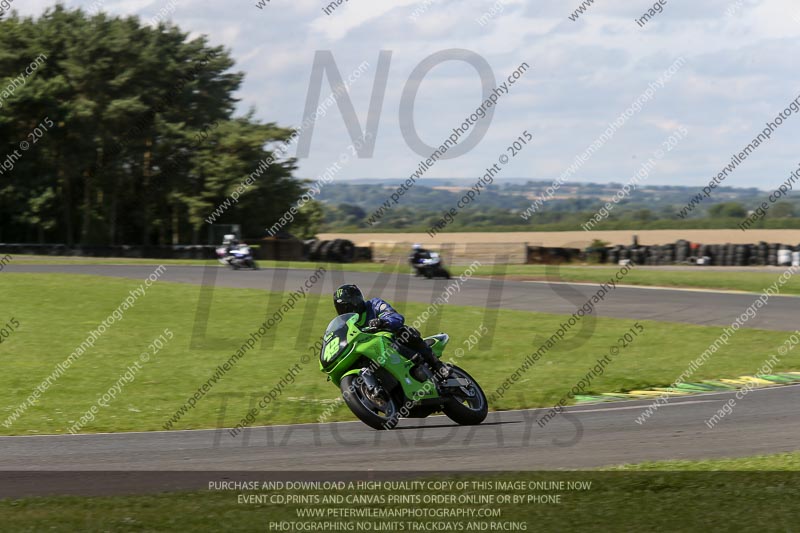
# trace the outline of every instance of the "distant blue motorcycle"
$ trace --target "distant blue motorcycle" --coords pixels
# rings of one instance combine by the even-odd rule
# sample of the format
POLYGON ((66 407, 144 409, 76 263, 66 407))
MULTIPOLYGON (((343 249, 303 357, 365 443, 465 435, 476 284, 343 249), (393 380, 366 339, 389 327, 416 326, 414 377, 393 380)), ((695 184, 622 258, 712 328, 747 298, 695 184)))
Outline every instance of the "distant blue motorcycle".
POLYGON ((441 277, 447 280, 451 278, 449 271, 444 267, 440 255, 436 252, 425 252, 418 257, 412 256, 409 261, 414 271, 416 276, 423 276, 428 279, 432 279, 437 277, 441 277))

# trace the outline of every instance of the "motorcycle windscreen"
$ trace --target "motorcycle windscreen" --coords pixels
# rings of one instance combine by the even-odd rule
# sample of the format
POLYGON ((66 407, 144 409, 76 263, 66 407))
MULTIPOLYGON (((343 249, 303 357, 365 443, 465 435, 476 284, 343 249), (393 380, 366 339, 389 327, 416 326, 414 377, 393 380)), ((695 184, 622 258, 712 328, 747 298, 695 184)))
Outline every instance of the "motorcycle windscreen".
POLYGON ((348 347, 353 338, 358 334, 358 330, 355 325, 358 319, 358 315, 354 313, 349 313, 338 316, 330 322, 323 337, 323 342, 320 354, 320 362, 323 369, 328 369, 334 366, 340 357, 348 351, 348 347))

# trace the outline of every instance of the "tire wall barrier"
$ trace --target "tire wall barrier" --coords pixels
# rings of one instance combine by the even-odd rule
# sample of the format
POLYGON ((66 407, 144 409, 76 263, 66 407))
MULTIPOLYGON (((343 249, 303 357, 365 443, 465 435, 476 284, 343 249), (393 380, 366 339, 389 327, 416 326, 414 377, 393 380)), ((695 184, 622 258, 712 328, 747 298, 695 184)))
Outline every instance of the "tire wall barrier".
MULTIPOLYGON (((749 244, 708 244, 692 243, 686 240, 679 240, 674 243, 659 245, 621 245, 585 249, 535 246, 497 243, 493 245, 443 245, 433 248, 442 254, 447 265, 468 264, 476 259, 485 264, 504 262, 510 264, 554 264, 568 262, 582 262, 614 264, 627 259, 641 265, 661 265, 688 264, 724 266, 800 266, 800 245, 761 242, 749 244)), ((348 239, 302 241, 287 239, 267 239, 259 241, 252 240, 255 258, 263 260, 301 260, 345 263, 359 261, 372 261, 383 262, 395 259, 403 262, 410 251, 410 244, 357 247, 348 239)), ((142 246, 136 245, 94 246, 68 246, 60 244, 0 243, 0 255, 26 255, 168 259, 215 259, 216 245, 203 245, 142 246)))
POLYGON ((322 241, 316 240, 308 240, 302 243, 303 253, 304 260, 313 261, 339 263, 348 263, 358 261, 372 261, 372 256, 371 249, 367 247, 356 247, 351 240, 344 239, 326 240, 322 241))
POLYGON ((795 246, 773 243, 762 242, 751 244, 706 244, 694 243, 684 240, 679 240, 674 243, 648 246, 620 245, 605 248, 604 260, 598 262, 616 264, 621 260, 629 259, 638 264, 651 265, 692 264, 701 265, 724 266, 789 266, 794 263, 800 267, 800 244, 795 246))

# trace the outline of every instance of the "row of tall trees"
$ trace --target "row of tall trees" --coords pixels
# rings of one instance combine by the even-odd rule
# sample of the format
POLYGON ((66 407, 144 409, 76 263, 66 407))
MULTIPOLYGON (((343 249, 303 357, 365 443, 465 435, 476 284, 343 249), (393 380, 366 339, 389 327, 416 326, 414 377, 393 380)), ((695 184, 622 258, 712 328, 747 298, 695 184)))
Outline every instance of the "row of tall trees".
MULTIPOLYGON (((224 48, 211 46, 204 37, 191 39, 175 25, 147 26, 134 17, 111 17, 103 13, 92 15, 58 6, 35 18, 22 18, 13 13, 0 22, 0 164, 7 162, 0 175, 0 242, 59 242, 71 245, 204 243, 208 217, 271 152, 269 147, 291 136, 291 130, 255 120, 252 113, 234 117, 235 95, 244 75, 231 70, 235 63, 224 48), (30 66, 38 57, 41 64, 34 70, 30 66), (30 143, 26 151, 21 148, 22 141, 30 143)), ((217 219, 218 223, 242 223, 245 235, 260 235, 303 193, 305 183, 292 177, 296 167, 293 159, 278 159, 259 176, 248 190, 217 219)))

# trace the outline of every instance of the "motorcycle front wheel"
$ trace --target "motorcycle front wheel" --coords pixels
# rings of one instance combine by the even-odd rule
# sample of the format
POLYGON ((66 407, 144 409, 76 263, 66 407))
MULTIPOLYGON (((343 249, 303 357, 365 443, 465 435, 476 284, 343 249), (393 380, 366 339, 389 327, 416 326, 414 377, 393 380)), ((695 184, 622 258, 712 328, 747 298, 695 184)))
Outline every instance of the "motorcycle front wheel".
POLYGON ((399 411, 395 401, 386 391, 381 388, 375 391, 370 391, 362 378, 351 374, 342 378, 340 385, 344 401, 350 409, 362 422, 376 430, 384 430, 393 429, 399 421, 399 411))

